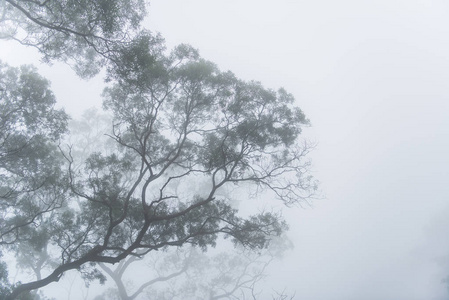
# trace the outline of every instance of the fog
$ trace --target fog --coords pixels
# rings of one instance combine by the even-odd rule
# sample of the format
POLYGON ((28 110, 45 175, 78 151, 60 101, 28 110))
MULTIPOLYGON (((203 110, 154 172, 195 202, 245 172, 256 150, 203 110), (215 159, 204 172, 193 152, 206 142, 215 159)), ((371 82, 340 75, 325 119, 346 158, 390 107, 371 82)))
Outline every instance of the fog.
MULTIPOLYGON (((381 299, 386 300, 447 299, 449 295, 442 279, 449 275, 449 170, 449 3, 445 1, 421 1, 417 0, 335 1, 264 1, 152 0, 146 27, 162 33, 170 47, 180 43, 188 43, 199 49, 202 56, 218 64, 221 69, 233 71, 239 77, 261 81, 266 86, 273 88, 283 87, 295 96, 299 105, 313 124, 304 131, 304 136, 318 144, 311 154, 313 175, 319 180, 323 196, 302 207, 283 209, 290 226, 289 237, 296 246, 282 260, 270 266, 267 288, 295 293, 295 299, 381 299)), ((62 106, 71 114, 77 116, 85 109, 92 106, 100 107, 101 77, 89 82, 79 80, 67 66, 56 64, 52 67, 40 65, 43 74, 52 81, 52 86, 62 106)), ((1 59, 15 65, 36 61, 34 51, 2 41, 1 59)))

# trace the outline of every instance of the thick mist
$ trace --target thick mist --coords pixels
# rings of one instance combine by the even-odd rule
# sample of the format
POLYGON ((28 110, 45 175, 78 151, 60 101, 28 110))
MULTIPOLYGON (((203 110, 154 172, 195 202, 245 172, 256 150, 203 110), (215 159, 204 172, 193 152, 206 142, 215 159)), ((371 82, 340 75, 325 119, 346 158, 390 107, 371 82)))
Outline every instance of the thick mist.
MULTIPOLYGON (((281 86, 294 95, 298 104, 311 121, 312 126, 304 130, 304 136, 318 144, 311 154, 313 175, 319 180, 323 196, 302 207, 284 208, 283 213, 290 225, 288 236, 295 248, 287 251, 282 260, 270 264, 263 282, 269 296, 274 291, 284 291, 298 299, 328 300, 373 299, 396 300, 447 299, 449 295, 444 279, 449 275, 449 242, 447 236, 449 228, 449 170, 449 93, 447 86, 449 79, 449 4, 444 1, 329 1, 211 1, 153 0, 145 26, 154 31, 160 31, 170 47, 180 43, 188 43, 199 49, 202 56, 216 63, 223 70, 229 69, 244 79, 261 81, 264 85, 276 89, 281 86)), ((101 108, 101 78, 86 82, 77 78, 66 65, 55 64, 52 68, 41 64, 40 71, 49 79, 61 106, 78 118, 85 109, 94 106, 101 108)), ((2 40, 0 58, 10 64, 37 63, 37 56, 33 51, 2 40)), ((94 293, 90 293, 85 299, 93 299, 94 293)), ((50 285, 45 291, 52 295, 50 285)))

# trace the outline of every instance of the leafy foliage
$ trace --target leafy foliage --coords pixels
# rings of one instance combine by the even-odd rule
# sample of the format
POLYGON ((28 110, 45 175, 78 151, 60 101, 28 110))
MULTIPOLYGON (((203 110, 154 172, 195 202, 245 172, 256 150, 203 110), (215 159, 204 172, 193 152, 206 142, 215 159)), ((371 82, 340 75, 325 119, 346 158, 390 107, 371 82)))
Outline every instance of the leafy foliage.
POLYGON ((0 38, 16 40, 23 44, 35 47, 40 51, 46 61, 56 60, 70 61, 80 75, 89 77, 97 73, 104 61, 116 47, 128 42, 133 32, 138 29, 140 23, 146 14, 145 4, 144 0, 66 0, 62 1, 36 0, 19 1, 15 0, 5 0, 0 3, 0 38))
POLYGON ((35 69, 30 67, 12 68, 4 64, 0 64, 0 202, 1 214, 0 243, 5 244, 13 243, 18 239, 23 239, 32 237, 30 224, 39 225, 42 214, 61 206, 65 187, 60 183, 62 158, 57 148, 58 141, 67 129, 67 116, 63 111, 54 109, 55 97, 49 89, 49 82, 37 74, 35 69))

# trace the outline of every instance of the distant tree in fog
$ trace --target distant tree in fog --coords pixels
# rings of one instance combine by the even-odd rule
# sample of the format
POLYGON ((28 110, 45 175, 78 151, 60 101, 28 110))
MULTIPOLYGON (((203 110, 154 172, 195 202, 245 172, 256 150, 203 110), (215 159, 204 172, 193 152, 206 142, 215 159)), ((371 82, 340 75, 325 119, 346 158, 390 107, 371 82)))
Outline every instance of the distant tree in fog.
POLYGON ((256 252, 247 250, 243 248, 224 251, 215 251, 211 253, 199 251, 194 247, 184 247, 156 253, 142 257, 133 256, 122 261, 114 268, 100 263, 101 267, 115 283, 115 293, 111 289, 104 293, 104 298, 120 300, 149 299, 195 299, 199 300, 226 299, 246 299, 264 289, 259 283, 266 276, 265 270, 272 260, 282 255, 290 246, 285 240, 278 239, 275 243, 271 243, 269 247, 256 252))

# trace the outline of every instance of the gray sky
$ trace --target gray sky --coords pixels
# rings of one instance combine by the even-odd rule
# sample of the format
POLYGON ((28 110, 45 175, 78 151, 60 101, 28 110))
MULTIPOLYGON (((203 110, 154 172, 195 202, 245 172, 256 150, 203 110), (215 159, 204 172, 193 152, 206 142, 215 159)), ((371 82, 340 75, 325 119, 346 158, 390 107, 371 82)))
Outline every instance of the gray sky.
MULTIPOLYGON (((283 261, 272 268, 270 280, 274 288, 296 293, 296 299, 377 299, 390 300, 447 299, 449 295, 440 281, 449 273, 449 87, 449 2, 426 0, 353 0, 275 1, 258 0, 152 0, 147 27, 154 31, 160 31, 170 47, 180 43, 188 43, 199 49, 204 57, 248 80, 255 79, 272 88, 284 87, 296 97, 298 103, 314 125, 304 133, 319 144, 312 155, 314 175, 319 179, 326 198, 313 202, 313 208, 303 209, 297 208, 285 212, 291 226, 290 236, 296 247, 283 261)), ((77 115, 85 108, 100 104, 101 80, 86 82, 78 79, 66 66, 56 65, 52 68, 41 66, 42 72, 52 81, 55 92, 68 112, 77 115)), ((0 57, 14 65, 35 60, 32 51, 2 43, 0 57)))

